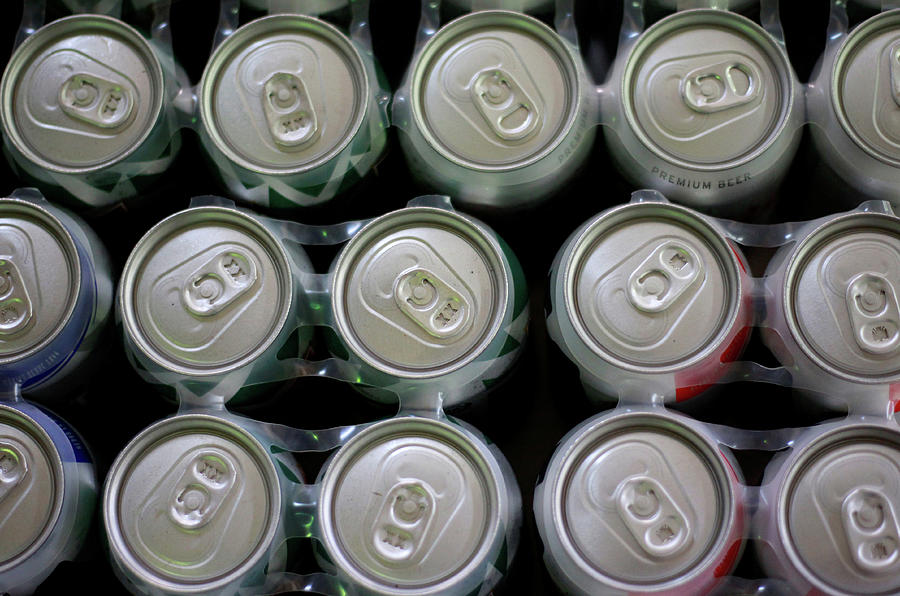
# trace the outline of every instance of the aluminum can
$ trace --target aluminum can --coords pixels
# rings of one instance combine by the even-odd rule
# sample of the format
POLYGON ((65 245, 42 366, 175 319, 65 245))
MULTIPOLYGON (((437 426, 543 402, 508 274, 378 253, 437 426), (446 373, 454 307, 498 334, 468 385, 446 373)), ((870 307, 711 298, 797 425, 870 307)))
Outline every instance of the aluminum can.
POLYGON ((830 170, 853 188, 853 200, 858 201, 859 192, 873 198, 893 201, 894 206, 900 206, 900 136, 897 126, 900 100, 900 65, 896 58, 900 46, 897 39, 900 32, 900 10, 892 10, 874 16, 858 26, 836 47, 829 47, 820 63, 816 84, 808 96, 809 115, 812 122, 811 131, 815 150, 830 170))
POLYGON ((112 307, 113 285, 108 255, 96 235, 81 219, 43 199, 37 192, 17 191, 17 197, 0 198, 0 383, 13 392, 18 388, 29 396, 49 400, 62 396, 68 388, 89 370, 88 360, 100 343, 112 307))
POLYGON ((655 188, 674 200, 707 212, 743 214, 769 197, 786 173, 797 148, 804 116, 801 89, 783 46, 753 21, 732 12, 714 9, 682 10, 657 22, 618 54, 601 106, 602 121, 608 124, 604 131, 609 153, 624 176, 638 188, 655 188))
POLYGON ((114 570, 125 586, 134 594, 213 594, 262 592, 266 573, 275 573, 286 567, 285 537, 292 536, 289 487, 299 482, 299 473, 269 454, 268 447, 239 423, 205 414, 182 414, 157 422, 143 431, 124 448, 109 471, 103 491, 104 527, 114 570))
POLYGON ((170 97, 174 97, 174 74, 165 72, 156 49, 133 28, 114 18, 92 14, 80 14, 50 22, 25 40, 14 52, 0 81, 0 119, 4 135, 4 146, 14 168, 46 192, 71 199, 80 206, 103 207, 137 194, 137 185, 165 171, 177 153, 180 142, 170 97))
POLYGON ((360 365, 362 385, 357 386, 363 393, 379 401, 396 401, 399 393, 407 406, 413 397, 441 394, 444 407, 467 403, 496 384, 518 359, 525 338, 528 319, 528 295, 524 276, 515 255, 489 227, 472 217, 445 209, 424 206, 406 208, 383 215, 363 227, 345 246, 332 264, 331 301, 337 339, 331 351, 360 365))
POLYGON ((90 528, 97 492, 93 461, 80 437, 69 425, 51 413, 25 401, 0 402, 0 536, 0 592, 14 596, 30 594, 63 561, 72 560, 79 551, 90 528))
POLYGON ((546 318, 550 337, 579 368, 586 391, 593 399, 644 399, 653 394, 670 402, 686 400, 704 391, 724 373, 724 363, 737 359, 748 341, 752 317, 749 268, 738 247, 726 238, 715 222, 687 208, 664 202, 648 201, 622 205, 600 213, 574 232, 559 251, 550 272, 550 310, 546 318))
POLYGON ((744 532, 747 522, 742 501, 742 479, 733 455, 722 450, 718 442, 695 420, 657 408, 643 410, 617 410, 588 419, 563 438, 550 461, 545 476, 535 489, 534 513, 544 548, 544 559, 552 578, 565 593, 582 595, 669 594, 706 594, 714 587, 720 577, 730 574, 742 552, 744 532))
POLYGON ((322 567, 336 574, 347 593, 363 596, 423 594, 434 595, 489 594, 504 576, 517 548, 521 518, 521 497, 512 470, 502 454, 477 431, 456 421, 411 417, 400 417, 377 422, 353 438, 327 462, 320 477, 321 495, 319 502, 321 537, 315 551, 322 567))
POLYGON ((596 113, 596 92, 577 49, 540 21, 515 11, 486 10, 467 14, 443 26, 416 54, 407 74, 409 88, 408 107, 394 102, 394 124, 401 128, 400 141, 411 171, 424 182, 466 206, 499 209, 523 206, 548 197, 560 188, 587 158, 595 135, 596 113))
POLYGON ((170 216, 149 230, 134 248, 122 272, 117 303, 128 349, 137 368, 149 371, 158 383, 169 384, 183 380, 214 382, 235 371, 252 371, 257 378, 267 379, 266 370, 276 366, 276 355, 283 349, 295 357, 304 352, 311 336, 311 328, 297 329, 306 305, 301 293, 299 275, 313 268, 300 246, 287 246, 273 229, 274 221, 225 204, 193 207, 170 216))
POLYGON ((256 19, 237 30, 217 47, 206 66, 199 86, 200 138, 229 192, 236 198, 271 207, 291 207, 311 205, 331 199, 364 176, 382 152, 386 142, 385 122, 381 117, 374 90, 378 85, 372 56, 335 27, 314 17, 291 14, 281 14, 256 19))
POLYGON ((881 401, 896 400, 894 387, 900 380, 900 308, 897 291, 900 286, 900 217, 873 212, 848 212, 813 222, 807 230, 797 233, 797 241, 781 248, 769 263, 766 279, 767 310, 763 340, 780 362, 792 372, 794 386, 817 393, 827 404, 839 406, 869 398, 881 401))
POLYGON ((757 553, 767 575, 784 579, 800 594, 830 595, 894 594, 900 591, 900 479, 900 429, 894 421, 852 419, 808 429, 787 453, 779 454, 767 467, 761 489, 767 512, 756 519, 757 553))

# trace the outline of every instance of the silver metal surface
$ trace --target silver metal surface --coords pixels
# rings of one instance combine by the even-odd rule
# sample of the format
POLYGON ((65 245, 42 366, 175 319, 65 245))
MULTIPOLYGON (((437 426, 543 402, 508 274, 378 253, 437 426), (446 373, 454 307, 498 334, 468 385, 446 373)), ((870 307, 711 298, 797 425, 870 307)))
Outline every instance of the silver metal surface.
POLYGON ((84 173, 98 170, 125 159, 139 147, 155 127, 163 107, 163 71, 148 42, 133 28, 113 18, 97 15, 75 15, 55 21, 41 28, 17 48, 5 70, 0 88, 0 115, 4 132, 14 147, 31 161, 44 169, 65 173, 84 173))

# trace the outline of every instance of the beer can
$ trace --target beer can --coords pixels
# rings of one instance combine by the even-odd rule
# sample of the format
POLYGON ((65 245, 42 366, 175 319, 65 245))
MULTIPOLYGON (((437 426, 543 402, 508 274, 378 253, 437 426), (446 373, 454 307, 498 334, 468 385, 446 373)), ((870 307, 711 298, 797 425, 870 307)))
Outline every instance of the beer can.
POLYGON ((617 410, 588 419, 562 439, 535 491, 534 510, 538 531, 544 546, 544 560, 553 579, 565 593, 582 595, 654 593, 677 594, 707 594, 721 577, 730 574, 741 554, 746 520, 743 506, 740 470, 732 456, 694 420, 657 408, 645 410, 617 410))
POLYGON ((790 369, 795 386, 818 393, 829 405, 842 405, 839 400, 858 402, 869 397, 887 401, 892 395, 891 387, 900 381, 900 307, 896 290, 900 287, 900 218, 888 214, 858 211, 841 214, 816 222, 793 243, 782 247, 770 263, 767 273, 767 320, 762 339, 782 364, 790 369))
POLYGON ((174 158, 180 143, 171 102, 174 75, 165 73, 155 49, 132 27, 114 18, 93 14, 80 14, 52 21, 27 38, 13 53, 0 82, 0 122, 3 128, 5 148, 14 168, 46 192, 74 200, 79 206, 102 207, 137 194, 136 184, 164 171, 174 158))
POLYGON ((859 194, 900 204, 900 134, 897 127, 900 98, 900 64, 897 60, 897 53, 900 49, 897 40, 900 29, 900 10, 891 10, 872 17, 854 29, 836 48, 827 48, 820 64, 819 76, 808 100, 814 148, 829 169, 852 188, 856 202, 859 194))
POLYGON ((291 482, 299 482, 299 472, 274 459, 260 440, 236 422, 205 414, 183 414, 159 421, 141 432, 119 455, 110 470, 103 491, 103 522, 115 574, 135 594, 196 594, 257 593, 265 583, 266 574, 285 569, 285 537, 291 535, 288 490, 291 482))
POLYGON ((626 204, 600 213, 577 229, 558 252, 550 273, 550 311, 547 316, 548 334, 580 370, 582 381, 589 396, 598 399, 644 399, 653 394, 670 402, 688 399, 703 391, 724 374, 724 364, 738 358, 747 342, 753 319, 748 266, 738 247, 725 237, 717 224, 692 210, 666 202, 649 201, 626 204))
POLYGON ((372 57, 337 28, 317 18, 294 14, 278 14, 251 21, 226 38, 215 50, 205 68, 198 91, 201 125, 199 130, 203 144, 230 193, 237 198, 270 207, 291 207, 311 205, 329 200, 363 177, 374 163, 386 144, 386 123, 380 116, 375 89, 387 87, 377 81, 372 57))
MULTIPOLYGON (((299 317, 305 307, 300 288, 299 273, 313 270, 300 245, 287 246, 272 229, 272 221, 232 205, 209 205, 193 207, 170 216, 150 229, 131 252, 122 274, 117 302, 127 347, 137 367, 150 372, 157 382, 170 385, 185 379, 212 383, 235 371, 253 371, 255 378, 267 379, 266 369, 276 367, 276 356, 283 350, 295 357, 306 350, 312 328, 299 329, 299 317)), ((243 393, 233 403, 241 403, 243 393)))
POLYGON ((91 523, 97 492, 93 462, 83 442, 69 425, 51 413, 27 402, 19 400, 14 402, 0 402, 0 536, 0 592, 14 596, 30 594, 63 561, 72 560, 81 548, 91 523))
POLYGON ((52 399, 64 395, 63 380, 68 388, 89 370, 88 357, 98 348, 110 313, 113 297, 113 282, 107 253, 95 234, 81 219, 62 209, 52 205, 35 192, 17 190, 16 197, 0 198, 0 382, 15 393, 16 388, 35 398, 52 399))
POLYGON ((518 12, 486 9, 467 14, 443 26, 418 52, 408 70, 408 98, 394 100, 393 122, 401 129, 400 142, 412 173, 427 184, 466 206, 498 209, 524 206, 545 198, 557 191, 587 158, 595 135, 596 111, 595 89, 577 49, 542 22, 518 12))
POLYGON ((512 367, 520 354, 528 319, 528 296, 523 273, 515 255, 490 228, 475 218, 442 208, 422 206, 393 211, 368 223, 349 241, 332 264, 331 299, 336 335, 332 351, 359 364, 362 393, 380 401, 396 401, 399 393, 404 400, 423 395, 441 396, 445 407, 470 402, 491 387, 512 367))
POLYGON ((658 21, 618 54, 601 108, 609 154, 625 177, 638 188, 655 188, 671 199, 707 212, 744 214, 768 198, 785 175, 799 143, 804 114, 799 84, 783 46, 752 20, 729 11, 710 9, 693 9, 678 12, 658 21))
POLYGON ((400 417, 378 422, 354 437, 327 462, 320 476, 321 492, 319 503, 321 537, 315 551, 322 567, 336 574, 346 593, 370 596, 417 594, 440 595, 489 594, 503 577, 516 551, 521 521, 521 496, 511 469, 502 454, 478 432, 453 420, 409 417, 400 417))
POLYGON ((761 489, 767 515, 757 518, 758 554, 764 570, 768 575, 785 579, 797 593, 829 595, 896 594, 900 589, 900 455, 900 430, 894 421, 853 419, 808 429, 786 454, 781 454, 767 466, 761 489))

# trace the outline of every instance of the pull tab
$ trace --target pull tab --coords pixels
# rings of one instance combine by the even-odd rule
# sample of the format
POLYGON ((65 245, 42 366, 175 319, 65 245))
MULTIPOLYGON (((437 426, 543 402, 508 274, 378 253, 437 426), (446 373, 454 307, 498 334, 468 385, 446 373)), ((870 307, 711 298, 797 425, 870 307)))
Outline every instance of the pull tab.
POLYGON ((436 275, 423 268, 415 268, 404 273, 395 281, 394 296, 400 310, 431 335, 443 339, 449 338, 458 334, 465 329, 470 318, 471 309, 460 293, 436 275))
POLYGON ((898 539, 900 532, 894 512, 889 500, 879 490, 860 488, 850 493, 843 501, 842 510, 842 519, 845 532, 854 562, 865 571, 875 573, 889 571, 891 566, 898 560, 898 539))
POLYGON ((409 562, 421 546, 421 542, 435 514, 434 499, 431 490, 422 483, 398 483, 387 493, 373 528, 373 544, 376 552, 390 563, 409 562))
POLYGON ((176 485, 171 498, 170 517, 179 526, 188 530, 195 530, 209 523, 234 485, 237 477, 236 469, 230 458, 219 450, 208 449, 199 452, 190 462, 176 485))
POLYGON ((19 485, 28 472, 28 465, 26 460, 23 455, 23 449, 10 441, 0 439, 0 503, 4 500, 18 484, 19 485))
POLYGON ((496 68, 490 68, 478 72, 470 88, 474 103, 493 131, 500 138, 507 141, 520 141, 532 134, 539 126, 540 115, 537 105, 506 71, 496 68))
POLYGON ((134 100, 131 93, 121 85, 93 75, 82 73, 71 76, 60 89, 59 101, 62 109, 69 116, 101 128, 116 128, 125 124, 132 112, 134 100))
POLYGON ((698 278, 703 268, 701 260, 692 248, 680 242, 671 241, 658 246, 640 265, 630 276, 628 282, 628 291, 629 299, 636 308, 648 312, 660 312, 672 305, 698 278))
POLYGON ((19 332, 28 324, 32 317, 32 304, 18 269, 10 259, 2 259, 0 263, 0 336, 9 335, 19 332))
POLYGON ((871 273, 861 273, 849 281, 846 298, 850 317, 855 332, 854 336, 860 348, 872 354, 884 354, 896 350, 900 341, 900 310, 895 292, 890 282, 883 276, 871 273))
POLYGON ((893 43, 889 50, 888 55, 890 63, 890 69, 891 91, 892 96, 896 104, 900 107, 900 41, 893 43))
POLYGON ((690 108, 701 113, 712 113, 743 105, 752 101, 759 95, 761 78, 758 67, 750 60, 745 62, 727 61, 697 68, 689 72, 685 77, 682 84, 683 99, 690 108))
POLYGON ((671 557, 680 553, 691 541, 691 530, 686 517, 662 486, 648 476, 637 476, 623 481, 617 488, 617 497, 616 501, 619 515, 642 549, 648 554, 655 557, 671 557))
POLYGON ((319 128, 316 114, 305 84, 298 76, 288 73, 276 73, 267 80, 264 87, 263 106, 271 135, 277 144, 286 148, 298 148, 311 142, 318 136, 319 128))
POLYGON ((199 316, 210 316, 221 311, 252 287, 257 279, 257 270, 254 260, 238 248, 231 248, 220 252, 191 274, 183 286, 183 301, 189 311, 199 316))

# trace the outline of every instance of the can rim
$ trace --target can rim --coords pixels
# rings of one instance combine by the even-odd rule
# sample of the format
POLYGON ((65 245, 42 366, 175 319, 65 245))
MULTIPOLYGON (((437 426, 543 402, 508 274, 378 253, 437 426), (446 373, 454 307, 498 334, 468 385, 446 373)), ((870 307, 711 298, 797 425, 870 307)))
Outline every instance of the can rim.
POLYGON ((400 416, 376 422, 355 436, 337 451, 323 469, 320 480, 321 488, 318 510, 320 517, 321 541, 333 563, 356 584, 383 594, 421 595, 450 592, 460 578, 466 578, 476 571, 489 554, 496 537, 504 532, 502 515, 508 506, 501 487, 502 471, 484 442, 462 427, 452 423, 449 419, 438 419, 413 416, 400 416), (485 527, 478 547, 465 562, 461 562, 455 571, 439 580, 428 584, 400 586, 382 581, 355 563, 346 551, 337 533, 333 507, 338 485, 342 479, 344 470, 351 466, 369 446, 397 437, 427 437, 449 445, 467 458, 481 478, 488 507, 485 517, 485 527))
POLYGON ((291 262, 284 247, 257 217, 235 207, 209 205, 189 208, 168 216, 145 233, 132 250, 122 270, 117 295, 117 303, 125 335, 143 355, 165 370, 191 377, 208 377, 233 371, 251 363, 270 347, 287 323, 294 304, 291 262), (191 225, 204 216, 210 216, 206 221, 216 221, 233 225, 260 242, 269 254, 275 267, 281 275, 281 290, 283 307, 277 320, 273 322, 270 332, 263 341, 252 350, 223 364, 205 367, 191 364, 173 356, 167 356, 166 351, 155 347, 149 336, 142 328, 135 307, 136 281, 144 263, 161 240, 169 238, 178 230, 191 225))
POLYGON ((628 52, 625 66, 620 79, 621 97, 620 101, 628 127, 643 145, 657 157, 680 168, 702 172, 717 172, 742 166, 754 160, 771 147, 786 129, 793 109, 797 93, 795 88, 796 78, 785 49, 779 44, 759 25, 747 17, 730 11, 718 9, 689 9, 676 12, 662 19, 643 32, 628 52), (685 19, 691 21, 688 25, 712 24, 735 30, 752 39, 767 54, 781 76, 779 83, 782 93, 781 111, 777 124, 772 127, 767 138, 751 150, 729 161, 708 164, 689 161, 674 156, 655 143, 645 132, 634 111, 631 86, 629 82, 634 76, 636 68, 644 50, 659 38, 680 27, 685 19))
POLYGON ((419 206, 400 209, 381 216, 366 224, 342 249, 332 267, 331 302, 336 327, 341 339, 351 352, 367 365, 381 372, 401 379, 424 380, 449 374, 462 368, 478 358, 501 331, 502 322, 512 307, 509 286, 513 276, 501 246, 494 236, 479 222, 459 212, 440 208, 419 206), (349 281, 348 275, 358 256, 370 246, 372 237, 404 225, 413 226, 417 224, 441 226, 462 235, 479 253, 486 261, 492 275, 496 298, 492 307, 495 312, 490 323, 474 346, 451 363, 426 368, 400 367, 391 364, 363 345, 356 335, 353 326, 347 318, 345 289, 349 281))
POLYGON ((363 57, 353 41, 332 24, 312 16, 297 14, 275 14, 256 19, 238 28, 217 47, 206 63, 197 89, 200 121, 205 132, 213 142, 217 150, 223 153, 230 161, 247 170, 267 175, 279 176, 304 173, 321 166, 331 160, 348 146, 357 135, 365 120, 371 100, 371 82, 363 57), (212 90, 226 62, 250 40, 273 31, 290 27, 299 32, 313 31, 343 53, 356 76, 362 102, 357 103, 355 120, 343 139, 329 151, 315 160, 281 168, 266 167, 254 162, 243 154, 234 150, 221 134, 214 105, 215 94, 212 90))
POLYGON ((28 547, 20 553, 7 561, 0 561, 0 574, 5 572, 24 562, 42 547, 56 527, 62 508, 65 497, 64 467, 59 453, 47 431, 29 415, 14 407, 0 403, 0 422, 5 422, 20 429, 35 441, 44 453, 47 458, 51 472, 51 477, 54 483, 53 491, 55 495, 53 507, 42 531, 28 547))
POLYGON ((900 9, 893 9, 874 15, 862 23, 847 35, 838 48, 836 57, 831 70, 830 93, 834 113, 844 132, 857 146, 870 156, 888 165, 895 167, 900 167, 900 158, 893 159, 867 142, 856 131, 849 120, 844 105, 841 84, 846 66, 850 56, 856 48, 865 43, 870 36, 892 26, 900 26, 900 9))
POLYGON ((29 357, 43 349, 53 341, 71 321, 82 286, 82 277, 81 272, 82 258, 78 251, 74 239, 58 217, 45 207, 33 202, 12 197, 2 197, 0 201, 0 212, 17 213, 33 218, 43 225, 48 232, 57 237, 69 261, 70 273, 73 279, 70 289, 71 293, 69 302, 57 326, 39 343, 24 351, 8 356, 0 355, 0 365, 7 365, 29 357))
POLYGON ((277 469, 260 441, 250 432, 231 420, 208 414, 178 414, 158 421, 141 431, 118 455, 110 468, 104 485, 102 501, 103 525, 109 548, 110 555, 132 575, 147 583, 180 593, 207 593, 222 589, 255 567, 270 549, 278 531, 282 512, 282 494, 277 469), (133 551, 121 526, 118 501, 123 489, 124 478, 141 456, 157 444, 176 435, 183 435, 198 431, 216 434, 240 446, 254 459, 262 475, 268 482, 267 491, 269 515, 267 527, 255 548, 240 565, 216 578, 201 582, 191 581, 178 581, 172 577, 154 570, 133 551))
POLYGON ((622 204, 602 212, 587 222, 570 245, 562 272, 563 295, 566 314, 579 339, 592 353, 613 366, 630 372, 660 374, 678 372, 702 361, 717 350, 728 338, 729 332, 737 322, 741 309, 741 297, 745 292, 742 267, 727 238, 709 221, 702 215, 688 208, 671 203, 648 202, 622 204), (659 366, 631 362, 605 349, 591 334, 582 320, 576 296, 576 287, 582 262, 600 236, 614 227, 625 224, 630 220, 660 218, 671 220, 697 233, 720 259, 724 276, 731 287, 736 289, 737 298, 729 291, 730 302, 728 311, 713 339, 704 347, 688 357, 669 364, 659 366))
POLYGON ((732 485, 740 481, 737 470, 720 450, 719 443, 689 417, 660 408, 609 412, 598 415, 588 421, 560 444, 553 455, 544 481, 549 488, 544 494, 550 502, 551 522, 568 558, 585 574, 604 585, 626 592, 644 592, 650 588, 668 584, 667 590, 689 583, 719 561, 721 554, 729 548, 729 539, 734 532, 728 526, 741 520, 740 496, 732 485), (719 492, 719 501, 726 510, 718 513, 718 531, 702 555, 697 558, 689 571, 672 575, 665 581, 649 583, 631 583, 611 576, 592 564, 583 556, 571 536, 566 518, 564 503, 573 471, 596 446, 613 436, 640 430, 666 433, 688 446, 706 463, 719 492))
POLYGON ((824 243, 845 232, 849 229, 859 231, 866 229, 891 232, 900 238, 900 218, 892 215, 872 212, 850 212, 835 216, 818 225, 805 236, 794 248, 786 267, 782 291, 782 300, 784 316, 790 333, 804 355, 823 371, 847 381, 866 385, 881 384, 900 380, 900 369, 891 375, 881 374, 859 374, 845 370, 821 355, 806 339, 795 311, 794 298, 794 287, 811 254, 824 243))
POLYGON ((108 168, 127 159, 148 139, 162 115, 164 99, 164 73, 158 57, 149 42, 135 29, 126 23, 110 16, 95 14, 75 14, 58 19, 43 26, 23 41, 10 58, 0 82, 0 123, 7 139, 19 152, 29 160, 44 169, 63 174, 87 174, 108 168), (21 70, 34 52, 40 49, 43 39, 58 29, 64 34, 70 28, 84 28, 89 27, 100 28, 120 35, 135 48, 152 70, 149 75, 156 90, 150 112, 150 124, 130 146, 115 156, 98 164, 80 167, 64 166, 49 160, 32 150, 20 135, 13 112, 14 96, 21 70))
POLYGON ((466 169, 483 172, 507 172, 525 168, 543 159, 557 148, 565 139, 576 122, 583 100, 583 88, 585 84, 580 55, 573 51, 560 35, 540 20, 520 12, 497 9, 471 12, 455 19, 440 28, 428 41, 414 57, 409 69, 410 77, 410 100, 413 123, 430 148, 449 161, 466 169), (571 90, 567 116, 560 125, 558 133, 539 151, 525 158, 508 164, 490 165, 466 159, 456 154, 443 144, 431 130, 424 112, 421 97, 424 71, 448 42, 473 29, 498 23, 502 26, 526 30, 542 42, 557 59, 568 80, 571 90))

